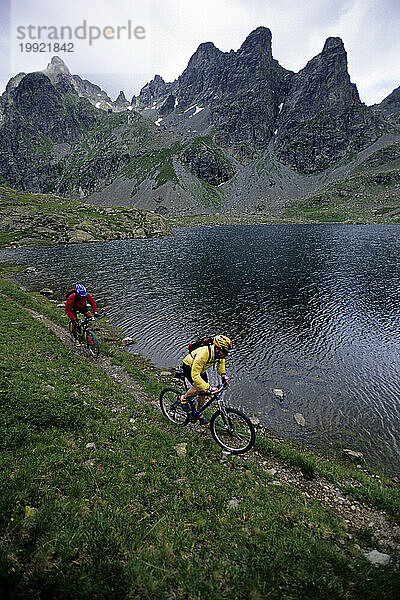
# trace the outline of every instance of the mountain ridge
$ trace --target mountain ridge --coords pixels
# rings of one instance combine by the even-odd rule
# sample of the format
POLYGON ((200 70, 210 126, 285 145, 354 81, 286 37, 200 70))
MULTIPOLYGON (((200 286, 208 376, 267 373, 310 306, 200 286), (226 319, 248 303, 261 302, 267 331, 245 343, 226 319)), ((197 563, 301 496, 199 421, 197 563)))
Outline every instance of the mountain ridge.
POLYGON ((139 206, 165 215, 233 211, 279 213, 290 202, 306 197, 332 182, 350 175, 358 155, 377 144, 392 159, 397 156, 397 137, 400 133, 398 88, 378 105, 368 107, 360 101, 356 85, 351 82, 347 67, 347 55, 342 39, 333 37, 327 39, 321 52, 296 73, 287 70, 272 56, 272 33, 267 27, 259 27, 248 35, 237 51, 222 52, 211 42, 202 43, 190 58, 187 67, 175 81, 167 83, 158 74, 129 102, 122 91, 114 103, 99 87, 72 74, 60 58, 55 57, 44 71, 26 75, 21 73, 12 78, 0 100, 0 183, 23 190, 68 195, 94 204, 139 206))

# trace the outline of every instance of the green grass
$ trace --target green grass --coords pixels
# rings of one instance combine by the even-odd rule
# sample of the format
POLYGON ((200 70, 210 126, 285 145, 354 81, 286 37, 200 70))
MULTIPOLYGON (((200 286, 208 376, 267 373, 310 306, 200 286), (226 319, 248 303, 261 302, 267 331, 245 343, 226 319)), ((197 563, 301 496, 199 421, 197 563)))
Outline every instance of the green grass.
POLYGON ((307 221, 330 222, 343 222, 349 219, 348 207, 344 207, 341 211, 336 205, 332 206, 326 205, 321 206, 317 205, 309 205, 308 200, 296 203, 291 207, 287 208, 283 218, 292 219, 303 219, 307 221))
MULTIPOLYGON (((367 563, 356 546, 356 542, 372 543, 366 532, 350 540, 345 522, 289 485, 271 486, 271 477, 254 464, 237 457, 224 457, 209 436, 197 435, 193 429, 180 429, 168 424, 152 406, 140 404, 94 364, 66 347, 37 320, 0 295, 0 399, 0 422, 3 430, 0 442, 0 585, 7 598, 94 598, 261 599, 328 598, 333 599, 396 598, 400 576, 395 566, 377 568, 367 563), (186 457, 179 457, 174 447, 181 442, 188 444, 186 457), (240 501, 236 510, 228 506, 233 496, 240 501), (91 441, 95 448, 85 447, 91 441)), ((0 291, 66 325, 62 312, 43 298, 26 293, 1 278, 0 291)), ((101 340, 103 350, 137 377, 149 391, 157 392, 161 381, 132 363, 129 368, 130 355, 101 340)), ((315 472, 329 469, 325 463, 293 449, 280 450, 274 442, 264 448, 259 444, 260 451, 280 453, 282 458, 303 464, 315 472)))

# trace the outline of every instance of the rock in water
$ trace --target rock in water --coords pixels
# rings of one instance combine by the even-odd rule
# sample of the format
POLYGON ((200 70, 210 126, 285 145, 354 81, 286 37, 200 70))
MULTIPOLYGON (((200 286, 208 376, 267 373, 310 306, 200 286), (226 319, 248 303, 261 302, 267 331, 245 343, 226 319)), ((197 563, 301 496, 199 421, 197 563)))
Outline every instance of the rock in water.
POLYGON ((42 288, 39 293, 45 296, 50 296, 54 294, 54 291, 52 289, 48 288, 44 287, 46 288, 42 288))

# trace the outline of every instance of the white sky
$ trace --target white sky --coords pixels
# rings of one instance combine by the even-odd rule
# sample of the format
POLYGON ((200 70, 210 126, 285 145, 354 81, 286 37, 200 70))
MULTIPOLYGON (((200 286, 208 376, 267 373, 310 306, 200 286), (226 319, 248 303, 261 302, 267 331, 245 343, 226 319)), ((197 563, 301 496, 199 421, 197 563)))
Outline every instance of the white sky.
POLYGON ((44 69, 53 55, 57 54, 65 61, 71 72, 98 84, 114 99, 122 89, 129 99, 158 72, 166 81, 172 81, 181 74, 199 43, 211 41, 222 51, 237 50, 250 32, 261 25, 271 28, 273 55, 283 67, 298 72, 308 61, 321 51, 327 36, 338 36, 343 39, 348 55, 349 72, 352 80, 357 86, 362 100, 368 104, 379 102, 400 84, 400 0, 111 0, 0 0, 0 94, 10 77, 21 71, 28 72, 44 69), (71 40, 74 44, 74 52, 48 51, 47 43, 57 41, 46 38, 48 30, 42 29, 42 36, 45 52, 26 52, 21 50, 20 43, 39 41, 28 38, 28 30, 24 29, 25 39, 17 39, 19 27, 37 26, 48 27, 70 26, 73 30, 86 22, 86 27, 114 27, 114 38, 118 27, 126 26, 129 19, 133 27, 142 26, 147 30, 145 40, 127 39, 125 30, 120 31, 121 39, 98 39, 90 45, 88 39, 71 40))

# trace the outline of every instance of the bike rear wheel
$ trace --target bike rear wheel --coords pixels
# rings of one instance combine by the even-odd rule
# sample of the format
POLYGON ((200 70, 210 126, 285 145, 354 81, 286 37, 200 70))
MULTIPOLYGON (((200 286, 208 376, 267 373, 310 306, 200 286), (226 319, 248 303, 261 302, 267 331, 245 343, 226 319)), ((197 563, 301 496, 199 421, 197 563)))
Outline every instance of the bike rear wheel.
POLYGON ((224 413, 220 410, 216 411, 210 420, 210 427, 211 433, 215 441, 224 449, 234 454, 239 454, 247 452, 253 447, 255 440, 255 430, 249 418, 239 411, 233 408, 225 408, 224 413))
POLYGON ((160 395, 160 404, 162 412, 170 421, 181 426, 186 425, 188 419, 188 415, 183 409, 180 405, 179 396, 181 395, 182 391, 172 388, 165 388, 160 395))
POLYGON ((100 348, 99 343, 95 334, 92 330, 88 329, 86 332, 86 345, 89 352, 94 358, 98 357, 100 352, 100 348))

